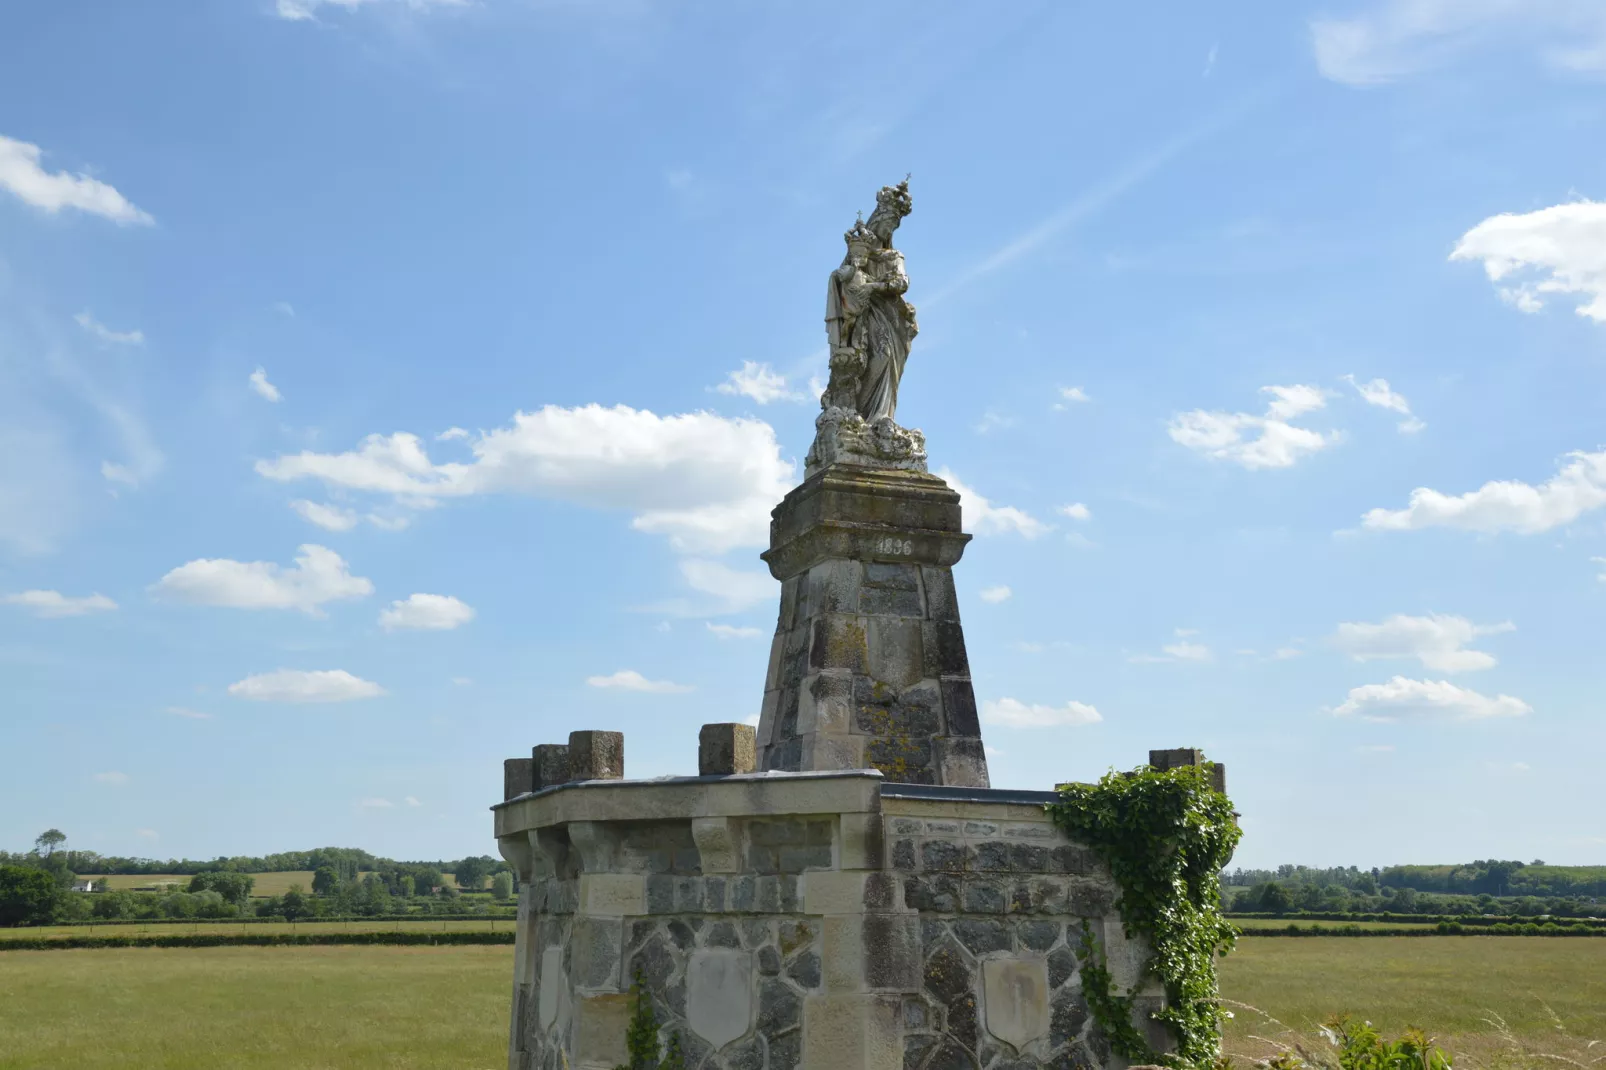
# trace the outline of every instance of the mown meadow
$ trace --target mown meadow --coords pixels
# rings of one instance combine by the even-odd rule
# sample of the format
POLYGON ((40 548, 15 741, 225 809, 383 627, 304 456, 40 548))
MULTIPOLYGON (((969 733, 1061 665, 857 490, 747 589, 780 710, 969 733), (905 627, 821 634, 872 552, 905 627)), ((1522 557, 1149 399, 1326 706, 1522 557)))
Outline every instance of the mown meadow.
MULTIPOLYGON (((512 948, 500 947, 339 947, 61 950, 0 952, 0 1070, 66 1070, 87 1064, 202 1070, 224 1067, 368 1068, 477 1070, 504 1066, 512 948)), ((1441 1039, 1461 1066, 1502 1068, 1606 1062, 1606 941, 1507 937, 1366 938, 1246 939, 1222 965, 1222 994, 1236 1005, 1226 1047, 1244 1060, 1272 1053, 1276 1043, 1311 1042, 1317 1024, 1342 1011, 1370 1019, 1390 1033, 1418 1025, 1441 1039)))

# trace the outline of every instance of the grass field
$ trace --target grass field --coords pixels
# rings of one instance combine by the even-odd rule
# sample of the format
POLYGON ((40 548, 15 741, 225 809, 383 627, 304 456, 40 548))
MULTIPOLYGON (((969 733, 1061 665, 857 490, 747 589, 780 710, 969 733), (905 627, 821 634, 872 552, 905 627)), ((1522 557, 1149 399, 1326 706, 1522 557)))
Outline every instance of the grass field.
MULTIPOLYGON (((0 956, 0 1070, 76 1070, 86 1064, 187 1070, 234 1068, 477 1070, 504 1066, 512 948, 319 947, 170 949, 12 952, 0 956)), ((1308 1034, 1313 1024, 1336 1011, 1361 1014, 1392 1032, 1413 1024, 1427 1028, 1452 1050, 1459 1068, 1537 1065, 1539 1060, 1513 1060, 1504 1054, 1514 1041, 1588 1064, 1603 1053, 1582 1050, 1587 1038, 1606 1038, 1606 941, 1487 937, 1246 940, 1222 965, 1223 995, 1260 1008, 1278 1021, 1240 1009, 1228 1036, 1228 1050, 1244 1056, 1271 1050, 1254 1036, 1277 1038, 1285 1028, 1308 1034), (1485 1019, 1492 1011, 1505 1018, 1513 1041, 1505 1042, 1485 1019)))
POLYGON ((1418 1025, 1473 1062, 1487 1065, 1504 1046, 1491 1020, 1502 1019, 1514 1038, 1554 1054, 1576 1053, 1590 1038, 1602 1041, 1588 1058, 1605 1054, 1606 1038, 1606 940, 1439 936, 1428 938, 1367 938, 1245 939, 1220 966, 1223 996, 1264 1013, 1238 1008, 1228 1035, 1228 1050, 1255 1056, 1271 1050, 1251 1036, 1276 1039, 1283 1028, 1308 1033, 1330 1014, 1347 1012, 1370 1020, 1389 1033, 1418 1025))
MULTIPOLYGON (((252 897, 266 897, 283 895, 294 884, 299 884, 303 891, 310 891, 313 871, 283 871, 250 874, 256 879, 252 891, 252 897)), ((95 877, 91 879, 109 881, 110 890, 124 890, 157 887, 167 883, 176 883, 180 890, 187 889, 192 876, 186 875, 112 875, 108 877, 95 877)))
POLYGON ((160 921, 97 925, 92 923, 41 927, 0 928, 0 944, 9 939, 30 939, 77 936, 116 936, 171 935, 190 933, 219 934, 250 934, 397 931, 409 932, 482 931, 513 932, 516 923, 514 918, 456 920, 420 918, 401 921, 367 921, 360 919, 329 921, 285 922, 204 922, 160 921))
POLYGON ((86 1065, 194 1070, 270 1067, 303 1070, 359 1070, 363 1068, 485 1070, 506 1066, 506 1033, 512 948, 328 948, 165 949, 17 952, 0 956, 0 1070, 75 1070, 86 1065))
MULTIPOLYGON (((299 885, 303 891, 310 891, 313 871, 279 871, 249 874, 256 879, 252 891, 253 898, 262 898, 283 895, 293 885, 299 885)), ((100 876, 83 875, 86 879, 107 880, 111 890, 126 890, 157 887, 167 883, 176 883, 181 890, 186 889, 192 877, 188 875, 122 875, 100 876)), ((455 884, 455 874, 443 873, 444 877, 455 884)))

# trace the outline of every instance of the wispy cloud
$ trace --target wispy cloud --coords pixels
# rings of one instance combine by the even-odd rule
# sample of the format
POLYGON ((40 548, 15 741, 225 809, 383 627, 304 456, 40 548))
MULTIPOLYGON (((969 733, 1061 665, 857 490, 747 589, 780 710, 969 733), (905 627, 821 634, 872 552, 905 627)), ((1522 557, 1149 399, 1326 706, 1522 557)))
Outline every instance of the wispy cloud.
POLYGON ((34 207, 50 213, 72 209, 99 216, 121 224, 150 224, 155 221, 149 214, 137 208, 112 186, 86 175, 46 171, 41 164, 43 153, 38 145, 0 136, 0 189, 8 191, 34 207))
POLYGON ((1246 99, 1217 113, 1165 142, 1149 153, 1137 158, 1088 189, 1007 243, 960 272, 957 276, 922 301, 922 308, 935 307, 976 282, 1011 265, 1037 250, 1066 229, 1093 216, 1159 171, 1193 147, 1205 141, 1236 121, 1248 110, 1252 100, 1246 99))
POLYGON ((74 320, 91 336, 104 343, 115 345, 142 346, 146 340, 141 330, 115 331, 98 322, 87 310, 75 315, 74 320))
POLYGON ((278 388, 268 380, 265 369, 259 366, 251 374, 248 378, 249 385, 256 394, 269 402, 276 403, 282 400, 282 395, 278 388))
POLYGON ((113 600, 97 593, 80 597, 71 597, 54 590, 42 590, 36 589, 0 596, 0 603, 17 606, 30 610, 35 616, 43 618, 58 618, 78 616, 114 610, 118 608, 113 600))
POLYGON ((744 639, 761 637, 762 633, 758 627, 736 626, 720 623, 704 622, 707 630, 721 639, 744 639))
POLYGON ((1400 414, 1405 417, 1396 427, 1401 433, 1412 434, 1424 429, 1427 425, 1412 414, 1410 406, 1406 398, 1391 388, 1387 380, 1380 378, 1375 378, 1365 383, 1358 382, 1353 375, 1343 376, 1367 404, 1400 414))
POLYGON ((744 361, 742 367, 729 373, 725 382, 719 384, 714 388, 719 393, 746 397, 761 405, 779 401, 797 401, 806 400, 807 395, 802 392, 789 388, 787 377, 773 370, 767 363, 744 361))
POLYGON ((585 682, 594 688, 624 690, 637 692, 666 694, 671 693, 686 693, 695 689, 690 686, 663 680, 651 680, 634 670, 621 670, 610 675, 601 675, 588 677, 585 682))

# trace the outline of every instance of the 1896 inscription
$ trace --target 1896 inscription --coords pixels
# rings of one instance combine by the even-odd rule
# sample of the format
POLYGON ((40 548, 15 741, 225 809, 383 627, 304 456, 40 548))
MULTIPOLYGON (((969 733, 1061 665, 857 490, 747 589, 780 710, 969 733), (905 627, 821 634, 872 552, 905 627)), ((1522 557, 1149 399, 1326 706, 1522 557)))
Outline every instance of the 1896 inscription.
POLYGON ((877 540, 874 545, 874 553, 899 556, 907 556, 913 554, 913 544, 911 540, 901 540, 896 538, 884 537, 877 540))

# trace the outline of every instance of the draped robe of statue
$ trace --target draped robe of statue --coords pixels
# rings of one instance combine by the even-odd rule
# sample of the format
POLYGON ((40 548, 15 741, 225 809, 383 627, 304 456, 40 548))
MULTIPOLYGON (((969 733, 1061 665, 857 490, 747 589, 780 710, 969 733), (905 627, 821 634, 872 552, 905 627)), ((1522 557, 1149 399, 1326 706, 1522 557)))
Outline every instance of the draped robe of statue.
POLYGON ((881 249, 869 257, 867 290, 854 327, 855 341, 861 345, 867 358, 856 407, 867 422, 894 418, 899 386, 917 329, 913 309, 903 298, 909 284, 902 253, 894 249, 881 249))

